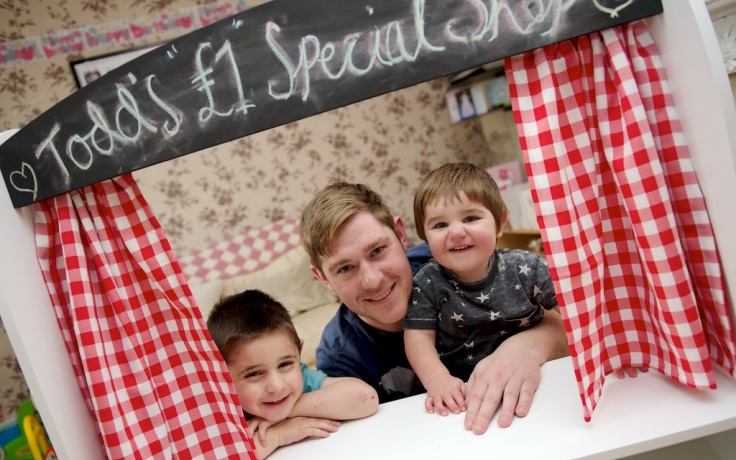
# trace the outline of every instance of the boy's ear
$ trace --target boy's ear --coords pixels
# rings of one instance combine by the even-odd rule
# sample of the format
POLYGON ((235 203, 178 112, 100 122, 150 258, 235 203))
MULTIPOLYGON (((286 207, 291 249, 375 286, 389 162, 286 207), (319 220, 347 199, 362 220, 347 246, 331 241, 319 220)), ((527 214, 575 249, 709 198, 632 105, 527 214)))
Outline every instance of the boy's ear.
POLYGON ((303 350, 304 342, 304 341, 300 339, 299 348, 298 346, 299 350, 300 356, 303 350))
POLYGON ((396 234, 403 245, 405 252, 408 248, 408 239, 406 229, 402 219, 400 216, 394 216, 394 229, 396 234))
POLYGON ((499 238, 503 235, 503 231, 508 221, 508 214, 507 210, 504 210, 501 218, 502 222, 500 224, 497 228, 497 232, 496 237, 499 238))

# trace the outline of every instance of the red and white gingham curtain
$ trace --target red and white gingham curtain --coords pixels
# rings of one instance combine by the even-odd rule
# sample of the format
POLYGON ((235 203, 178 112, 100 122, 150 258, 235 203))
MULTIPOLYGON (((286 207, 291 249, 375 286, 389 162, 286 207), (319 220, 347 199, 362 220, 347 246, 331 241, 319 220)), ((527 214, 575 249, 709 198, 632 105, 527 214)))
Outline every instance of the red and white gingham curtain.
POLYGON ((81 391, 95 419, 108 459, 194 459, 257 458, 256 453, 225 365, 219 356, 167 240, 131 175, 125 175, 35 204, 37 254, 81 391))
POLYGON ((506 68, 514 112, 543 240, 566 328, 586 421, 590 420, 607 374, 624 367, 648 367, 695 388, 716 388, 710 359, 734 375, 734 337, 725 302, 724 282, 706 207, 690 158, 658 51, 644 23, 639 21, 539 49, 506 60, 506 68))

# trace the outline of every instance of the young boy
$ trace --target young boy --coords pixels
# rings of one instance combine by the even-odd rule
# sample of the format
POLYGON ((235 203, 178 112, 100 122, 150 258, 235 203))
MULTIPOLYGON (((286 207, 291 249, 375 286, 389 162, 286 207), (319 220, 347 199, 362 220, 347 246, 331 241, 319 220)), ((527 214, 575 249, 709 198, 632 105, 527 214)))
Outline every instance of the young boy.
POLYGON ((260 458, 265 458, 278 447, 296 442, 310 436, 325 437, 336 431, 339 425, 337 421, 361 418, 371 415, 378 410, 378 396, 373 388, 356 378, 332 378, 321 372, 310 369, 300 361, 302 344, 286 309, 269 295, 257 290, 247 290, 220 300, 214 307, 207 320, 207 325, 213 339, 227 365, 252 434, 258 433, 255 443, 260 458))
POLYGON ((433 171, 421 183, 413 201, 417 234, 429 244, 433 258, 414 275, 414 289, 404 323, 406 352, 410 363, 427 391, 426 410, 446 415, 448 409, 454 413, 465 411, 465 384, 478 361, 488 356, 509 336, 531 327, 542 319, 545 309, 557 308, 557 302, 546 262, 531 252, 519 250, 496 249, 496 241, 502 234, 508 215, 497 185, 486 171, 468 163, 446 164, 433 171))

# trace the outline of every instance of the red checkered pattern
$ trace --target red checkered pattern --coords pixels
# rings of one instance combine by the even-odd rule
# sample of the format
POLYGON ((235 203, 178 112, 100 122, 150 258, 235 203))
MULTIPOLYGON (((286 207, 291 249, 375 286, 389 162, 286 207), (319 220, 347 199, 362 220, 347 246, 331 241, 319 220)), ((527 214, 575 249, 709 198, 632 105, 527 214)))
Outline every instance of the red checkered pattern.
POLYGON ((80 388, 94 417, 107 457, 113 459, 207 459, 258 458, 226 367, 221 360, 193 298, 162 230, 129 173, 122 177, 97 184, 35 204, 37 252, 39 260, 80 388))
POLYGON ((710 358, 734 375, 734 336, 725 303, 724 283, 706 206, 689 155, 659 54, 643 22, 636 22, 537 50, 508 59, 506 65, 515 116, 542 235, 566 328, 586 421, 591 418, 607 374, 624 367, 649 367, 694 388, 715 388, 710 358))
POLYGON ((195 250, 183 255, 179 259, 182 269, 190 284, 198 284, 214 280, 225 279, 244 274, 261 269, 286 252, 298 246, 300 242, 298 222, 297 218, 283 219, 276 223, 252 229, 223 241, 215 243, 203 249, 195 250))

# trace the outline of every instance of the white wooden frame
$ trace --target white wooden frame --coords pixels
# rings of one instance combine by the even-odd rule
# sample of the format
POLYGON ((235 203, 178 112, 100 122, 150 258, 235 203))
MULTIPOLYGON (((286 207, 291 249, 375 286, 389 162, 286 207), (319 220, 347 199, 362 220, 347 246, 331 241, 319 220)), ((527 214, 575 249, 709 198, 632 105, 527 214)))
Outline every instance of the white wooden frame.
MULTIPOLYGON (((732 202, 736 194, 736 108, 709 15, 703 0, 666 0, 664 14, 649 20, 652 33, 661 51, 673 89, 696 170, 709 208, 726 279, 729 304, 733 312, 734 290, 736 286, 736 240, 733 236, 736 220, 732 202)), ((36 260, 31 208, 14 209, 4 186, 0 190, 0 315, 29 386, 35 403, 44 421, 59 458, 79 460, 102 458, 102 452, 92 419, 81 397, 36 260)), ((720 425, 710 430, 726 430, 734 427, 720 425)), ((638 452, 646 450, 652 446, 637 445, 638 452)), ((704 430, 699 434, 708 435, 717 432, 704 430)), ((535 439, 532 432, 528 439, 535 439)))

